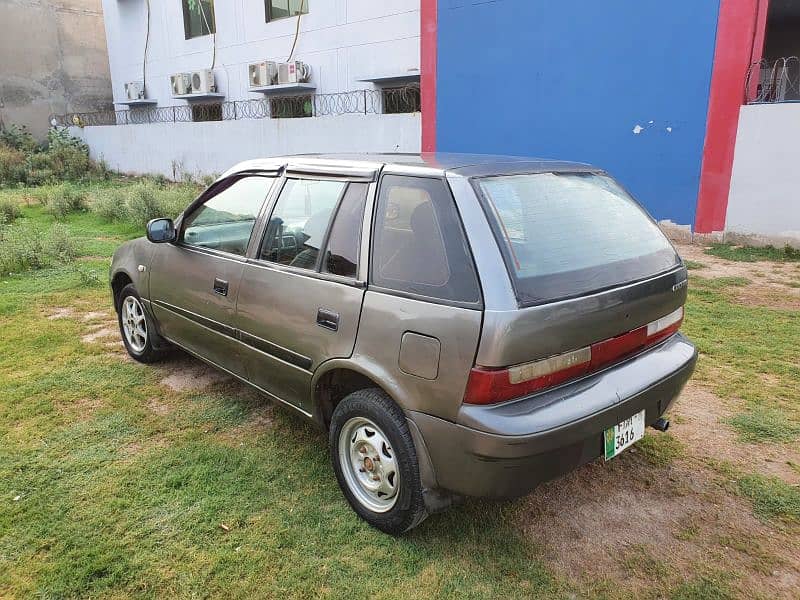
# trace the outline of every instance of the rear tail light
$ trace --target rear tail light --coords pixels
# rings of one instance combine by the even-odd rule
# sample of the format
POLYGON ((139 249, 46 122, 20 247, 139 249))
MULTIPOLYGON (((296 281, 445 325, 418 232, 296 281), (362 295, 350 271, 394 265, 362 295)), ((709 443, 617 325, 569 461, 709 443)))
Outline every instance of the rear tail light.
POLYGON ((667 338, 679 330, 683 317, 683 306, 667 315, 646 325, 616 337, 594 343, 590 346, 540 360, 507 368, 487 368, 476 366, 471 370, 464 397, 464 403, 487 405, 521 397, 551 387, 594 371, 667 338))

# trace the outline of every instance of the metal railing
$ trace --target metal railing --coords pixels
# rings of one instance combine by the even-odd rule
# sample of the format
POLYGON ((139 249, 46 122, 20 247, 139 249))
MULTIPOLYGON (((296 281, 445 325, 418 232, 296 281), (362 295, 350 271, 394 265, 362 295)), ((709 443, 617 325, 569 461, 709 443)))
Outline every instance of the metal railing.
POLYGON ((418 112, 420 108, 420 93, 418 85, 410 85, 400 88, 369 90, 358 90, 326 94, 309 94, 282 96, 230 101, 191 101, 185 104, 170 106, 132 106, 128 109, 73 113, 54 115, 51 119, 57 126, 105 126, 138 124, 236 120, 240 119, 295 118, 350 114, 376 114, 406 112, 418 112))
POLYGON ((765 103, 776 103, 800 101, 800 58, 792 56, 771 60, 763 60, 757 63, 753 63, 750 67, 746 81, 745 92, 746 102, 750 104, 765 103))

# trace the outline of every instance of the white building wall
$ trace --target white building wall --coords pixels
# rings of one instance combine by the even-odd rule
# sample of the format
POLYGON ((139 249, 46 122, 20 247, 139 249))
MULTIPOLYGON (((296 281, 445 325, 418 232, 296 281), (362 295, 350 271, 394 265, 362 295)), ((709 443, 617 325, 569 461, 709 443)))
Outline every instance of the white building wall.
MULTIPOLYGON (((320 94, 374 87, 358 80, 375 76, 419 73, 419 0, 307 0, 309 12, 301 17, 300 30, 294 57, 312 66, 312 81, 320 94)), ((226 100, 240 100, 264 97, 248 91, 247 64, 264 60, 285 61, 289 55, 296 30, 296 18, 281 19, 266 23, 264 0, 217 0, 215 10, 217 34, 185 40, 181 0, 150 0, 151 11, 146 70, 146 84, 149 97, 158 100, 159 105, 181 104, 186 101, 172 100, 169 79, 170 74, 212 67, 212 44, 216 43, 215 77, 219 90, 226 95, 226 100)), ((142 80, 144 52, 147 23, 147 0, 102 0, 109 50, 109 58, 115 101, 125 100, 124 82, 142 80)))
POLYGON ((98 126, 82 128, 72 127, 70 132, 86 141, 95 160, 103 159, 114 170, 137 174, 160 173, 171 179, 179 179, 187 174, 196 175, 221 173, 240 161, 254 158, 311 152, 420 152, 420 113, 406 114, 361 114, 291 119, 255 119, 208 122, 160 123, 141 125, 98 126))
POLYGON ((798 165, 798 149, 800 138, 800 104, 794 103, 749 105, 741 107, 726 221, 726 232, 755 236, 751 241, 761 241, 775 244, 788 243, 800 247, 800 169, 798 165))
MULTIPOLYGON (((355 114, 289 119, 256 119, 232 121, 72 127, 73 133, 87 141, 93 157, 104 159, 112 169, 133 173, 161 173, 169 177, 190 173, 218 173, 242 160, 281 154, 350 151, 389 151, 418 152, 420 148, 420 114, 355 114)), ((296 17, 266 22, 264 0, 215 0, 216 35, 185 40, 182 0, 150 0, 150 18, 146 65, 143 61, 147 28, 147 0, 103 0, 114 99, 118 103, 125 100, 125 82, 145 80, 148 98, 157 100, 159 106, 185 105, 187 101, 172 98, 169 75, 211 67, 214 43, 216 47, 214 66, 216 85, 227 101, 265 98, 263 94, 248 91, 247 64, 264 60, 285 61, 289 56, 297 25, 296 17)), ((307 0, 309 12, 302 16, 294 58, 309 64, 318 95, 377 87, 360 79, 419 74, 419 0, 307 0)))

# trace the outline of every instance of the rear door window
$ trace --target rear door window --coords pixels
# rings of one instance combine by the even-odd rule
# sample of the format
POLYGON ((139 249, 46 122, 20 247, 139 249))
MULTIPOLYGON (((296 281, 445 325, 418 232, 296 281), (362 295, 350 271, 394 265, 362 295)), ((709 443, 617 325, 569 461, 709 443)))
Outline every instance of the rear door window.
POLYGON ((331 218, 348 183, 341 181, 302 179, 287 179, 271 215, 259 252, 260 259, 298 268, 316 270, 320 254, 331 218))
POLYGON ((382 288, 441 300, 465 303, 480 303, 480 292, 472 259, 451 194, 445 182, 441 179, 387 175, 382 178, 378 202, 373 240, 373 259, 371 265, 371 283, 382 288))
POLYGON ((480 178, 474 182, 484 203, 502 250, 521 304, 528 305, 580 295, 654 276, 678 265, 679 259, 669 241, 645 211, 610 177, 594 173, 540 173, 480 178))
POLYGON ((322 264, 323 272, 356 279, 366 197, 368 189, 368 185, 364 183, 350 183, 343 197, 339 207, 329 235, 328 244, 322 264))

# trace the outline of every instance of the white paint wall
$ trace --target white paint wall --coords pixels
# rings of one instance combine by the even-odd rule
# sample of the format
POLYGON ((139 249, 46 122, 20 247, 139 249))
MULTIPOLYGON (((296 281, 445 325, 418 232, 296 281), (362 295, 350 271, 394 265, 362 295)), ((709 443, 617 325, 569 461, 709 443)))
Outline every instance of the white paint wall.
POLYGON ((800 143, 800 104, 794 103, 743 106, 740 113, 726 223, 726 231, 742 234, 753 234, 771 243, 790 243, 800 246, 800 169, 798 162, 800 143))
MULTIPOLYGON (((395 115, 356 114, 294 119, 262 119, 216 122, 172 123, 72 128, 74 134, 88 142, 93 158, 103 158, 113 169, 133 173, 160 173, 172 178, 182 172, 207 174, 221 172, 241 160, 284 154, 351 151, 366 152, 393 151, 416 152, 420 150, 420 113, 395 115)), ((320 94, 376 87, 362 78, 419 73, 419 0, 308 0, 309 12, 300 20, 300 32, 294 56, 312 66, 312 82, 320 94)), ((266 23, 264 0, 216 0, 216 56, 215 77, 218 89, 230 101, 265 97, 248 91, 247 64, 261 60, 287 60, 298 24, 295 17, 266 23)), ((213 36, 184 40, 182 0, 150 0, 151 11, 146 70, 147 95, 162 107, 187 103, 171 97, 169 74, 211 67, 213 36)), ((124 82, 142 80, 147 8, 146 0, 102 0, 115 101, 125 100, 124 82)))
MULTIPOLYGON (((374 87, 357 80, 370 76, 407 73, 419 67, 419 0, 307 0, 310 12, 301 18, 300 33, 294 57, 312 66, 312 80, 319 94, 374 87)), ((215 76, 218 87, 228 101, 264 97, 248 91, 247 64, 267 59, 284 61, 288 58, 296 28, 295 17, 266 23, 264 0, 216 0, 216 57, 215 76)), ((164 106, 186 102, 171 99, 169 74, 210 67, 212 62, 212 35, 185 40, 181 0, 150 0, 151 10, 146 82, 149 96, 164 106)), ((103 7, 115 101, 125 100, 124 82, 141 81, 145 40, 147 5, 146 0, 103 0, 103 7)))
POLYGON ((194 175, 221 173, 238 162, 254 158, 311 152, 420 152, 420 114, 352 114, 337 116, 289 119, 265 119, 188 123, 164 123, 140 125, 101 126, 82 128, 72 127, 70 132, 88 143, 93 159, 104 159, 112 169, 130 173, 159 173, 173 179, 189 172, 194 175))

